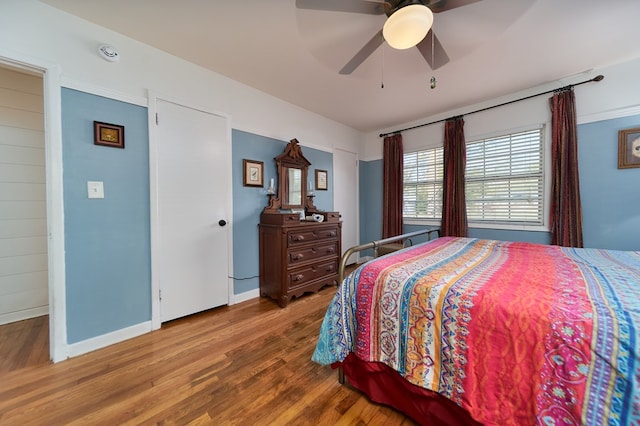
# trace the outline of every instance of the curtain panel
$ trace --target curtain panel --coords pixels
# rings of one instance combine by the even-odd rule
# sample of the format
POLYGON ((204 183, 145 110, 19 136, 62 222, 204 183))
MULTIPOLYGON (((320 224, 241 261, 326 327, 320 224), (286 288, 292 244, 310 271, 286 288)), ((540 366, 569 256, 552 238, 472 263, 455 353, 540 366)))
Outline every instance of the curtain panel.
POLYGON ((384 138, 383 165, 383 238, 393 237, 402 234, 403 226, 402 210, 403 204, 403 157, 402 134, 394 134, 384 138))
POLYGON ((449 236, 464 237, 468 236, 468 226, 466 206, 465 185, 466 150, 464 132, 464 121, 462 117, 457 117, 446 121, 445 126, 444 145, 443 198, 441 229, 441 236, 449 236))
POLYGON ((567 90, 556 92, 550 100, 550 107, 552 115, 552 144, 551 148, 552 166, 551 209, 550 213, 552 244, 569 247, 583 247, 582 220, 582 214, 579 185, 579 179, 577 145, 577 127, 575 103, 575 96, 572 88, 567 90))

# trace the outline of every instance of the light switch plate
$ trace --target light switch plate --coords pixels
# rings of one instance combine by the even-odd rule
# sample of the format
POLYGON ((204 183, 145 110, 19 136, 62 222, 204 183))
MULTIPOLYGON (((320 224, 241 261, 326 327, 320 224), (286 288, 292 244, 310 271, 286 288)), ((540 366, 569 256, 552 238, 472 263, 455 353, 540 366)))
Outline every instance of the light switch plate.
POLYGON ((89 181, 87 182, 88 194, 88 198, 104 198, 104 191, 103 182, 101 181, 89 181))

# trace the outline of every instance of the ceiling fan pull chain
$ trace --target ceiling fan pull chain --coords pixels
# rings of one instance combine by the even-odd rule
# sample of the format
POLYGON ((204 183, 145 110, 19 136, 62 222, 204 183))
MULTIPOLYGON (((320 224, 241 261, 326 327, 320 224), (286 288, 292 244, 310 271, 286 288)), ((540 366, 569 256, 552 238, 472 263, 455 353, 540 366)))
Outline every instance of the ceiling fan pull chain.
MULTIPOLYGON (((431 30, 432 37, 431 38, 432 62, 431 60, 432 65, 432 69, 435 70, 435 66, 434 43, 435 33, 433 27, 432 26, 431 30)), ((432 76, 430 80, 430 87, 432 90, 436 88, 437 81, 436 80, 435 75, 432 75, 432 76)))
POLYGON ((437 68, 435 66, 434 47, 434 41, 435 37, 434 35, 435 33, 432 26, 431 30, 432 38, 431 36, 431 41, 432 59, 433 69, 437 68))
POLYGON ((384 55, 385 47, 383 43, 382 47, 381 58, 381 89, 384 89, 384 55))

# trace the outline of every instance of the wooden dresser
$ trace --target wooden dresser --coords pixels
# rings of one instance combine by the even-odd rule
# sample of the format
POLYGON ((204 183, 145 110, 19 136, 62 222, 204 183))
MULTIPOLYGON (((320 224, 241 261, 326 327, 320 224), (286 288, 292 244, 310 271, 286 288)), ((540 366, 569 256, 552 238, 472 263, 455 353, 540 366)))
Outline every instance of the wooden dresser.
POLYGON ((322 212, 325 219, 322 223, 301 221, 298 214, 286 213, 262 213, 259 228, 260 273, 260 296, 273 298, 282 307, 286 307, 290 300, 307 292, 315 292, 327 285, 338 284, 338 268, 341 252, 341 224, 338 212, 322 212))

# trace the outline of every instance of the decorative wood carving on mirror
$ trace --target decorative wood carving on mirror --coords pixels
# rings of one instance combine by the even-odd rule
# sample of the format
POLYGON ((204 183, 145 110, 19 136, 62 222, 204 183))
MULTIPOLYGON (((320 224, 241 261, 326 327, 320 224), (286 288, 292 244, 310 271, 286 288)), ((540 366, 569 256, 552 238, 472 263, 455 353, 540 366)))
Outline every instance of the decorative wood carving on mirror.
POLYGON ((298 140, 294 138, 287 145, 284 151, 274 159, 277 167, 278 183, 278 190, 276 194, 269 194, 269 202, 268 206, 264 208, 263 213, 280 213, 280 209, 304 209, 306 214, 316 213, 318 210, 313 203, 313 196, 308 196, 307 192, 308 168, 311 164, 304 156, 298 140))

